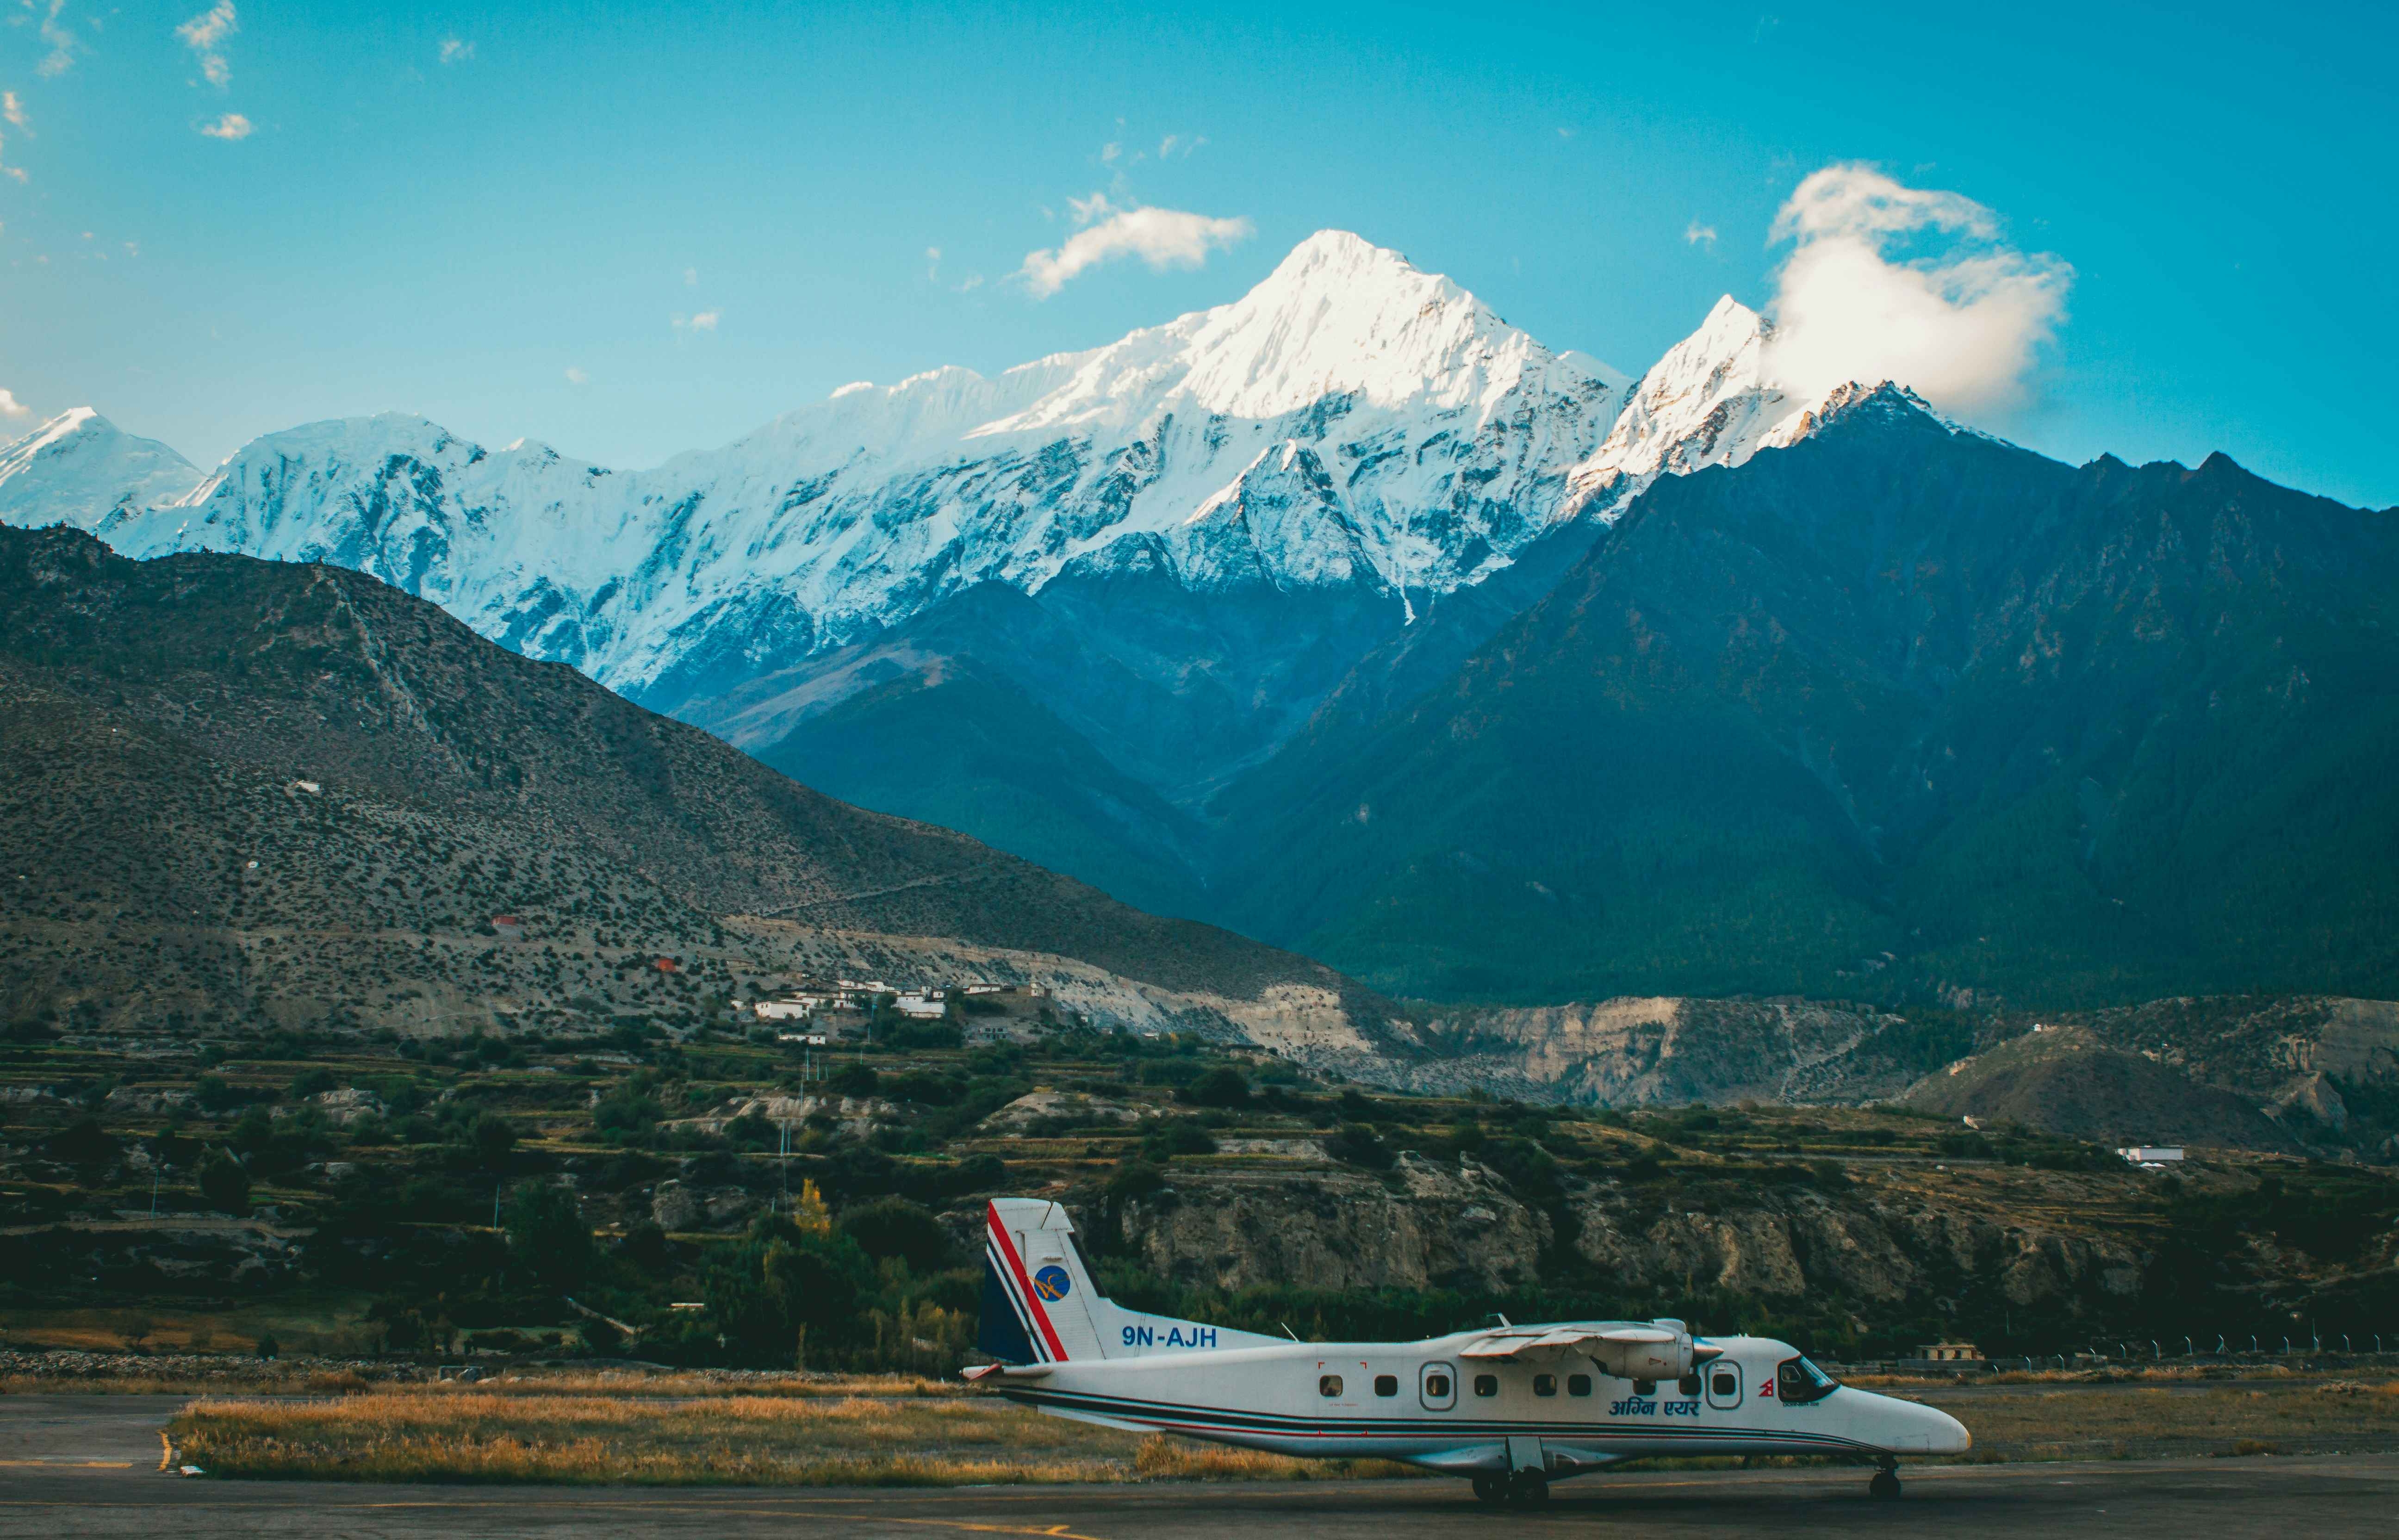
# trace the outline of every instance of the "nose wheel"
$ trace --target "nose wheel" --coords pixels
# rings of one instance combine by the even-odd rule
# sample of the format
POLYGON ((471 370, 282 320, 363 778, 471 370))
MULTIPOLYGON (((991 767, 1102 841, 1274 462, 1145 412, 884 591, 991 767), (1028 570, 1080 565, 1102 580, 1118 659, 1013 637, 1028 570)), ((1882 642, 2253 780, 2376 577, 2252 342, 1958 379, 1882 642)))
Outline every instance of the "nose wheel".
POLYGON ((1885 1463, 1871 1479, 1868 1489, 1870 1498, 1880 1501, 1897 1500, 1902 1493, 1902 1484, 1896 1473, 1895 1463, 1885 1463))

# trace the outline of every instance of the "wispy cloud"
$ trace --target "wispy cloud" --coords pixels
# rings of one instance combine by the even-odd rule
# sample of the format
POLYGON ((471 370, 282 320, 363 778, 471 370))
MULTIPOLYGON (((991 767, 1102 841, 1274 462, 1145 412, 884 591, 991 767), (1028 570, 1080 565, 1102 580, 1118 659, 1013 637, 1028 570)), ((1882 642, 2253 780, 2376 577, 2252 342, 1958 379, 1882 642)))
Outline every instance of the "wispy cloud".
POLYGON ((20 418, 30 415, 31 408, 17 400, 10 390, 0 387, 0 417, 10 418, 20 418))
POLYGON ((476 47, 474 42, 453 37, 442 39, 439 45, 439 61, 444 67, 474 61, 476 54, 476 47))
POLYGON ((563 370, 563 376, 568 385, 579 386, 589 384, 589 375, 583 369, 570 366, 563 370))
MULTIPOLYGON (((30 119, 15 91, 0 91, 0 119, 31 138, 30 119)), ((27 172, 21 168, 7 165, 0 159, 0 174, 21 183, 29 181, 27 172)), ((5 155, 5 140, 0 140, 0 155, 5 155)))
MULTIPOLYGON (((41 40, 51 49, 37 64, 35 73, 46 78, 53 78, 63 74, 72 67, 80 41, 70 28, 61 21, 66 0, 47 0, 47 5, 39 10, 38 33, 41 40)), ((35 0, 23 0, 27 10, 35 9, 35 0)))
POLYGON ((1210 253, 1254 235, 1254 227, 1247 218, 1219 218, 1154 207, 1118 207, 1103 193, 1069 201, 1076 223, 1084 226, 1057 248, 1029 251, 1016 276, 1037 298, 1047 299, 1091 267, 1123 257, 1139 257, 1154 271, 1201 266, 1210 253))
POLYGON ((1703 224, 1695 219, 1686 227, 1685 237, 1687 244, 1707 246, 1713 249, 1718 238, 1718 234, 1714 226, 1703 224))
POLYGON ((698 275, 696 266, 687 266, 683 272, 682 276, 684 284, 687 287, 696 287, 698 281, 698 275))
POLYGON ((213 122, 200 125, 197 131, 208 137, 228 141, 237 141, 248 138, 253 131, 253 124, 243 114, 226 113, 213 122))
POLYGON ((2006 244, 1994 211, 1957 193, 1910 188, 1867 165, 1824 167, 1805 179, 1779 211, 1771 237, 1795 248, 1778 274, 1773 311, 1778 329, 1767 361, 1779 385, 1809 395, 1848 381, 1895 381, 1959 413, 2011 411, 2026 399, 2039 355, 2064 319, 2073 269, 2053 254, 2027 254, 2006 244))
POLYGON ((671 317, 672 325, 678 330, 688 330, 694 331, 716 331, 721 318, 720 311, 709 310, 687 316, 677 314, 671 317))
POLYGON ((218 0, 213 7, 174 29, 176 34, 197 58, 205 80, 222 89, 229 85, 230 68, 223 47, 225 39, 239 29, 233 0, 218 0))

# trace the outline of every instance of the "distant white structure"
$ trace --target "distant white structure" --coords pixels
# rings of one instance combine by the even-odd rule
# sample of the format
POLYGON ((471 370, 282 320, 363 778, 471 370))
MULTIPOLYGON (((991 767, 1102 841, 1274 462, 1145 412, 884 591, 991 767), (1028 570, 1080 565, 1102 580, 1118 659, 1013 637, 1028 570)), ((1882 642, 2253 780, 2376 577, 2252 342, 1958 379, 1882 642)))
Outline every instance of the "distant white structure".
POLYGON ((939 990, 898 993, 894 1001, 894 1007, 900 1014, 913 1019, 927 1020, 939 1019, 946 1013, 944 992, 939 990))
POLYGON ((2157 1166, 2184 1161, 2185 1148, 2178 1146, 2133 1146, 2118 1148, 2116 1153, 2129 1163, 2138 1166, 2157 1166))
POLYGON ((806 1020, 813 1012, 813 1003, 804 999, 760 1000, 752 1007, 755 1015, 762 1020, 806 1020))

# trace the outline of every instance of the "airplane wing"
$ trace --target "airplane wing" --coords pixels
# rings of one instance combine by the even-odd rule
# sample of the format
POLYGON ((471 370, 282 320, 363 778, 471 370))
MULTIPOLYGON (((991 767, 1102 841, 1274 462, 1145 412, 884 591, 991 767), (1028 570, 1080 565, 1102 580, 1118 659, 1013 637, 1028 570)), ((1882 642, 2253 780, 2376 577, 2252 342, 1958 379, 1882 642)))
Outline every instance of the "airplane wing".
POLYGON ((1674 1378, 1721 1354, 1721 1349, 1696 1345, 1687 1334, 1651 1326, 1629 1325, 1594 1328, 1566 1327, 1539 1331, 1489 1332, 1460 1350, 1459 1357, 1470 1359, 1551 1362, 1571 1356, 1587 1357, 1606 1372, 1628 1378, 1674 1378))
POLYGON ((1586 1351, 1603 1343, 1670 1348, 1676 1340, 1675 1334, 1660 1329, 1642 1327, 1605 1329, 1563 1328, 1536 1333, 1490 1333, 1461 1350, 1460 1356, 1467 1358, 1550 1361, 1586 1351))

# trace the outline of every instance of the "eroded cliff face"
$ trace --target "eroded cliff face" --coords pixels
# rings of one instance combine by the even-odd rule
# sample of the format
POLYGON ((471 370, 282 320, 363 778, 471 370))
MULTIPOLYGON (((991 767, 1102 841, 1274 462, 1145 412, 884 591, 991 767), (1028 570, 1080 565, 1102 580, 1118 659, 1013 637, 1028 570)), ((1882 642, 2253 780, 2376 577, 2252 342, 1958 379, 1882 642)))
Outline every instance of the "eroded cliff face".
POLYGON ((1450 1092, 1478 1087, 1548 1101, 1612 1107, 1723 1103, 1746 1100, 1855 1101, 1903 1090, 1915 1074, 1877 1051, 1883 1033, 1907 1024, 1902 1018, 1869 1008, 1795 998, 1719 1000, 1671 997, 1627 997, 1549 1006, 1475 1009, 1435 1018, 1418 1028, 1415 1045, 1425 1057, 1394 1067, 1398 1084, 1407 1088, 1450 1092))
POLYGON ((1176 1174, 1174 1185, 1125 1203, 1120 1212, 1120 1241, 1142 1269, 1162 1281, 1231 1290, 1272 1287, 1334 1290, 1383 1289, 1506 1290, 1536 1283, 1538 1258, 1550 1240, 1550 1221, 1514 1198, 1496 1173, 1471 1161, 1450 1166, 1408 1154, 1398 1160, 1389 1182, 1361 1172, 1176 1174))
POLYGON ((1554 1213, 1518 1199, 1497 1172, 1469 1157, 1451 1165, 1407 1153, 1386 1178, 1358 1172, 1175 1172, 1172 1186, 1119 1206, 1115 1237, 1121 1253, 1151 1277, 1183 1286, 1219 1289, 1513 1290, 1544 1283, 1620 1288, 1628 1297, 1726 1292, 1769 1302, 1831 1293, 1868 1306, 1996 1290, 2015 1306, 2073 1306, 2138 1293, 2148 1263, 2143 1252, 2123 1239, 2027 1215, 2076 1213, 2094 1179, 2058 1173, 1956 1172, 1937 1195, 1900 1178, 1859 1183, 1834 1195, 1805 1187, 1762 1188, 1684 1209, 1655 1188, 1612 1181, 1569 1182, 1554 1213))

